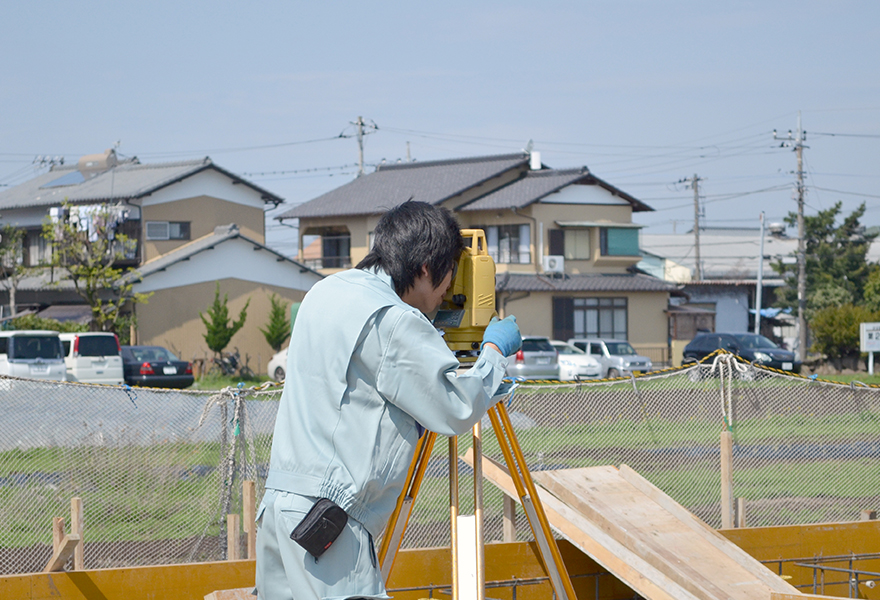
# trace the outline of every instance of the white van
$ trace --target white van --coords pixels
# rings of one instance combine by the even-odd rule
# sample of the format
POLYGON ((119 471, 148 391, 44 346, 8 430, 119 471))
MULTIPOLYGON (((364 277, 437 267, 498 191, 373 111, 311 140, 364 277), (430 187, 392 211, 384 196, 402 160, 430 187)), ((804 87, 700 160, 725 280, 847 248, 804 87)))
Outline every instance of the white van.
POLYGON ((12 331, 0 331, 0 375, 5 375, 23 378, 66 381, 66 371, 60 339, 57 331, 39 330, 14 330, 12 331))
POLYGON ((77 333, 64 333, 60 334, 66 366, 68 380, 77 382, 119 385, 124 381, 121 351, 117 336, 113 333, 105 332, 81 332, 77 333))

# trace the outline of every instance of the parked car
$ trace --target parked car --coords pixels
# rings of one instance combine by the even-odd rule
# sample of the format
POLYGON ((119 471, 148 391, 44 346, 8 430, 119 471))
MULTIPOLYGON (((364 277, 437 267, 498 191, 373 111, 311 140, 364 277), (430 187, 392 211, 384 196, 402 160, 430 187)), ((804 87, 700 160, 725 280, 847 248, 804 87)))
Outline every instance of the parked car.
POLYGON ((558 354, 559 374, 559 378, 564 381, 585 378, 596 378, 600 377, 602 370, 601 364, 596 358, 585 353, 583 350, 565 342, 557 340, 550 340, 551 345, 556 349, 558 354))
POLYGON ((79 333, 63 333, 59 335, 62 345, 68 380, 89 383, 117 385, 124 383, 124 374, 121 353, 121 348, 116 334, 107 332, 81 332, 79 333))
POLYGON ((649 372, 653 369, 652 361, 647 357, 638 355, 633 347, 628 341, 619 339, 581 338, 572 338, 567 341, 597 359, 602 364, 602 378, 613 378, 649 372))
POLYGON ((512 359, 508 359, 508 365, 506 373, 509 377, 531 379, 559 379, 558 353, 547 337, 533 336, 523 336, 522 346, 512 359))
POLYGON ((718 349, 724 349, 752 363, 792 372, 799 373, 803 364, 797 360, 793 352, 782 348, 766 337, 752 333, 700 333, 683 349, 683 362, 697 362, 718 349))
POLYGON ((24 378, 63 381, 67 379, 66 370, 61 342, 57 331, 39 330, 16 330, 12 331, 0 331, 0 375, 24 378))
POLYGON ((185 388, 191 386, 194 380, 191 363, 179 359, 172 353, 163 347, 157 346, 121 346, 125 382, 130 385, 135 386, 166 388, 185 388))
POLYGON ((286 372, 288 348, 285 348, 273 355, 268 364, 267 369, 268 375, 277 382, 285 380, 286 372))

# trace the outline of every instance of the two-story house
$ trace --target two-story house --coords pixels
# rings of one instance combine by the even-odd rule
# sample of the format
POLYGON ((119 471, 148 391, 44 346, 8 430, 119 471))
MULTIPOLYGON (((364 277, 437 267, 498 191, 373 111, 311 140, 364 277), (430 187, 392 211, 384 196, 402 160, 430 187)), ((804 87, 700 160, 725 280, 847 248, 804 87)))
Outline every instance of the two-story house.
POLYGON ((633 266, 640 261, 638 226, 631 221, 633 212, 652 210, 649 206, 592 174, 587 168, 559 170, 544 167, 537 153, 521 153, 461 159, 381 165, 375 171, 279 215, 279 221, 298 219, 302 261, 325 274, 353 266, 367 254, 376 222, 386 210, 410 199, 447 207, 456 215, 462 227, 485 229, 489 251, 496 263, 496 299, 499 315, 516 314, 523 333, 563 339, 588 336, 624 338, 659 363, 667 361, 668 327, 666 312, 670 296, 678 286, 636 271, 633 266))
MULTIPOLYGON (((136 159, 119 160, 111 149, 102 154, 83 156, 76 165, 59 165, 17 186, 0 191, 0 225, 10 224, 25 231, 24 262, 34 270, 15 291, 18 308, 39 311, 43 316, 88 317, 88 309, 59 272, 39 267, 48 263, 51 251, 41 233, 46 219, 59 218, 64 205, 85 229, 98 207, 109 208, 117 222, 116 229, 136 242, 117 266, 137 269, 135 290, 153 294, 148 303, 135 306, 138 324, 134 337, 137 343, 167 346, 188 360, 210 356, 203 339, 204 327, 198 315, 212 304, 217 280, 221 285, 221 295, 229 295, 228 311, 235 316, 250 298, 247 322, 229 344, 252 358, 251 368, 264 367, 273 353, 258 328, 264 327, 271 293, 289 302, 298 302, 321 275, 265 246, 265 211, 284 201, 280 197, 214 164, 210 158, 166 163, 142 163, 136 159)), ((0 286, 0 303, 8 304, 8 290, 0 286)))

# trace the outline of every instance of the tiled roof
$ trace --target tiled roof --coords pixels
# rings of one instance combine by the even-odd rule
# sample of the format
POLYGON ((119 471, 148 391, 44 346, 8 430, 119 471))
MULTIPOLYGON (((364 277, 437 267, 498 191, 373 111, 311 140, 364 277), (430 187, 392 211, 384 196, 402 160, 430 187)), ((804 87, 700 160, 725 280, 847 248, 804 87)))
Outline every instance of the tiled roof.
POLYGON ((463 212, 500 209, 523 208, 573 183, 590 179, 590 173, 585 167, 581 169, 562 170, 546 169, 535 171, 528 171, 523 177, 470 203, 458 210, 463 212))
POLYGON ((295 207, 279 216, 278 220, 306 217, 332 217, 358 215, 380 214, 410 199, 436 205, 463 192, 512 169, 521 168, 528 164, 529 155, 523 153, 449 160, 381 165, 372 173, 359 177, 348 183, 301 205, 295 207))
POLYGON ((78 171, 76 166, 57 167, 24 183, 0 192, 0 210, 36 206, 56 206, 65 201, 77 204, 139 198, 207 169, 214 169, 260 193, 264 200, 280 203, 283 199, 219 167, 207 157, 203 159, 163 163, 142 164, 135 161, 121 163, 86 180, 73 177, 78 171), (65 186, 64 182, 74 180, 65 186), (50 185, 57 181, 57 186, 50 185))
POLYGON ((654 277, 642 274, 621 274, 573 275, 566 274, 559 277, 540 275, 516 274, 507 273, 497 276, 496 292, 506 291, 543 292, 673 292, 679 289, 678 285, 668 283, 654 277))

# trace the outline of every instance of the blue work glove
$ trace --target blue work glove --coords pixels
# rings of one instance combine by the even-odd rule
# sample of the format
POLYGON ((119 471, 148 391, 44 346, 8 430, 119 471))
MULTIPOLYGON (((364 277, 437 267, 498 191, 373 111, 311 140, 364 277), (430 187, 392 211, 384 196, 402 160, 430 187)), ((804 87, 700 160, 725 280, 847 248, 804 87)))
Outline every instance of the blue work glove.
POLYGON ((517 352, 522 347, 522 338, 515 316, 511 315, 501 320, 493 316, 485 330, 482 343, 480 349, 482 350, 486 343, 491 343, 497 346, 501 352, 505 357, 510 356, 517 352))

